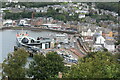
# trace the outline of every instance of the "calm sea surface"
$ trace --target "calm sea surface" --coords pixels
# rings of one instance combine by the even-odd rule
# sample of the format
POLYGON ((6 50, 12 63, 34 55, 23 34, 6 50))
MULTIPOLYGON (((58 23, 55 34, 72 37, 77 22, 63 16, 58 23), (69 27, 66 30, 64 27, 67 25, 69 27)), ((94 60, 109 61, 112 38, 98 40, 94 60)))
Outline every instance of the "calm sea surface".
MULTIPOLYGON (((8 53, 10 53, 14 51, 14 47, 16 44, 16 35, 17 33, 21 33, 21 30, 1 30, 0 33, 0 63, 6 58, 8 53)), ((36 38, 39 37, 47 37, 51 34, 53 34, 54 36, 55 32, 43 31, 37 32, 29 30, 23 30, 23 32, 28 32, 29 36, 36 38)))

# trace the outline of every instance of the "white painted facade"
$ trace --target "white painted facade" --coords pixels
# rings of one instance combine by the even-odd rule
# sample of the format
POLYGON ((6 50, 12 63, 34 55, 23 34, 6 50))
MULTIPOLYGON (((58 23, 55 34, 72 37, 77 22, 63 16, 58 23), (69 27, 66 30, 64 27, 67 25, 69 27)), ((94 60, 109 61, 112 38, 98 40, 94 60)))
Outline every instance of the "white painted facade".
POLYGON ((79 18, 85 18, 86 17, 85 14, 79 14, 79 18))
POLYGON ((80 13, 86 14, 90 12, 82 10, 81 9, 80 13))
POLYGON ((5 20, 3 21, 3 25, 9 24, 7 25, 12 26, 13 22, 13 20, 5 20))
POLYGON ((29 26, 30 24, 27 23, 27 20, 23 19, 21 19, 19 23, 19 25, 29 26))
POLYGON ((115 47, 114 42, 107 40, 106 41, 104 37, 100 35, 100 36, 97 37, 95 43, 94 47, 97 48, 98 47, 105 48, 109 51, 114 51, 115 49, 115 47))
POLYGON ((100 45, 95 45, 97 44, 93 45, 94 48, 98 48, 98 47, 102 48, 104 46, 100 45))
POLYGON ((45 49, 45 43, 42 43, 42 49, 45 49))
POLYGON ((100 36, 97 37, 95 43, 98 44, 104 44, 105 40, 105 38, 104 37, 100 35, 100 36))
POLYGON ((81 34, 83 36, 92 36, 96 33, 94 32, 92 32, 91 29, 88 29, 86 33, 86 31, 82 31, 81 34))
POLYGON ((68 43, 68 39, 67 34, 56 34, 56 42, 59 42, 68 43))
POLYGON ((114 44, 110 44, 104 43, 104 47, 107 49, 109 50, 107 51, 114 51, 115 49, 115 45, 114 44))
POLYGON ((42 24, 48 26, 50 28, 60 28, 62 27, 56 24, 42 24))

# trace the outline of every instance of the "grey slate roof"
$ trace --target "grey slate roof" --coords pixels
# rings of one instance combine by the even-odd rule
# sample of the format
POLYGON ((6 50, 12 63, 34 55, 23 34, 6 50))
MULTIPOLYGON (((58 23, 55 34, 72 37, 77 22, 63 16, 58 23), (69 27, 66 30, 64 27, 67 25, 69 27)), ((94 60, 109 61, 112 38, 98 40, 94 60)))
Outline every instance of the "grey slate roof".
POLYGON ((114 41, 106 40, 105 43, 109 45, 114 45, 114 41))

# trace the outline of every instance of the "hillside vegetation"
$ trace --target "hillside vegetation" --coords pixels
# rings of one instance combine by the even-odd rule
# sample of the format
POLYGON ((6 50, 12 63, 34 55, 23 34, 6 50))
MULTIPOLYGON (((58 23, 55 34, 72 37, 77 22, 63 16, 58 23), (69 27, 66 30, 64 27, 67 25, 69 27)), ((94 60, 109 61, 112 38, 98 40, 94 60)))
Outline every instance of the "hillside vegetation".
POLYGON ((104 3, 96 3, 96 6, 97 8, 107 10, 117 12, 119 15, 120 17, 120 3, 116 2, 112 3, 114 2, 110 3, 112 2, 108 2, 104 3))

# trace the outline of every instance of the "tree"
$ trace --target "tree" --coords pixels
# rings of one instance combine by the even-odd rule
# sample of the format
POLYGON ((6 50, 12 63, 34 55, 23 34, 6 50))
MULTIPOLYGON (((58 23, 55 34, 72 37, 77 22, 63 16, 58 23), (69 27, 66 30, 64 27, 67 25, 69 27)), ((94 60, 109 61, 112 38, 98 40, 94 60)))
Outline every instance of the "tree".
POLYGON ((96 7, 99 9, 102 9, 112 11, 119 13, 119 10, 120 6, 118 2, 111 3, 105 2, 107 3, 96 3, 96 7))
POLYGON ((49 63, 47 66, 49 66, 45 69, 47 69, 50 75, 50 77, 54 77, 58 75, 58 72, 62 72, 66 69, 65 68, 63 61, 63 58, 59 56, 56 52, 49 52, 46 56, 46 58, 49 63))
POLYGON ((14 52, 12 53, 14 54, 9 54, 8 59, 5 59, 2 65, 3 65, 3 71, 5 74, 4 75, 9 77, 10 78, 24 78, 26 73, 25 67, 27 60, 28 54, 24 49, 20 49, 14 52))
POLYGON ((118 40, 115 44, 115 45, 119 45, 120 44, 120 40, 118 40))
POLYGON ((16 13, 6 12, 5 17, 4 15, 4 19, 10 19, 14 20, 24 18, 31 18, 32 12, 22 12, 16 13))
POLYGON ((45 55, 47 56, 45 56, 41 54, 38 55, 38 54, 34 56, 33 61, 30 63, 28 71, 28 76, 31 77, 35 78, 36 79, 44 79, 53 78, 57 77, 58 73, 59 72, 63 72, 65 68, 63 61, 63 58, 61 57, 57 54, 55 53, 57 52, 51 52, 47 54, 45 55))
POLYGON ((98 53, 94 53, 90 54, 83 58, 79 60, 79 61, 78 65, 74 65, 72 66, 70 71, 64 74, 65 77, 70 78, 120 78, 120 74, 119 70, 120 72, 120 67, 119 67, 120 65, 115 57, 114 59, 113 56, 113 55, 107 52, 96 52, 98 53))
POLYGON ((107 52, 108 50, 109 49, 103 48, 103 51, 107 52))
POLYGON ((1 2, 3 3, 2 6, 3 8, 8 7, 15 7, 16 4, 23 6, 27 7, 25 8, 37 7, 37 8, 42 7, 49 5, 54 5, 58 4, 57 5, 62 3, 58 2, 51 2, 53 3, 49 2, 41 2, 43 3, 39 2, 24 2, 12 3, 14 2, 8 3, 8 4, 7 6, 5 2, 1 2))
POLYGON ((48 64, 48 63, 45 58, 46 57, 40 54, 41 55, 36 54, 38 55, 34 55, 33 60, 35 61, 30 62, 29 68, 27 73, 29 77, 37 78, 41 79, 39 78, 44 78, 44 79, 48 77, 48 74, 45 68, 45 65, 48 64))
POLYGON ((120 53, 116 53, 113 55, 115 59, 116 57, 119 61, 120 64, 120 53))

